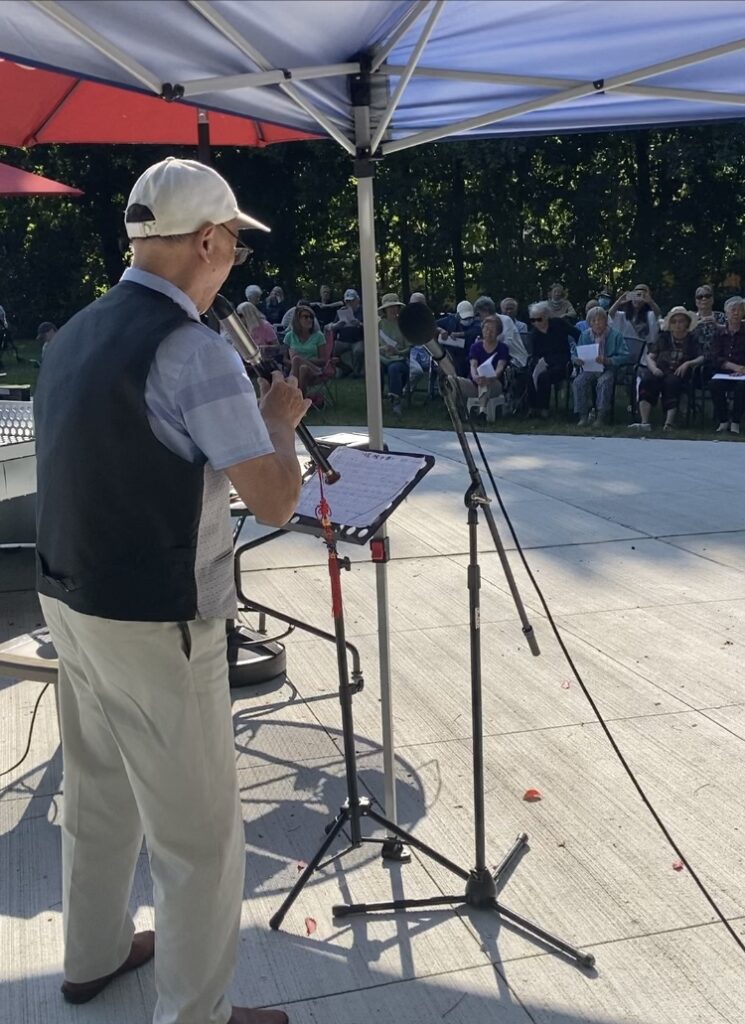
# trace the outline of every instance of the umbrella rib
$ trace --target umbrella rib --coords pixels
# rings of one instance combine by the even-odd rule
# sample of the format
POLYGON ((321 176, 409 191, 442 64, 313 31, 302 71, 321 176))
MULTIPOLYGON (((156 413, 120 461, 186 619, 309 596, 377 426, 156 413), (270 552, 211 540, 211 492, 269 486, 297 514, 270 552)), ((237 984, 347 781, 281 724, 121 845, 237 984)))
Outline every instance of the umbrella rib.
POLYGON ((24 147, 38 143, 40 141, 39 136, 49 125, 60 112, 63 107, 80 84, 80 80, 76 79, 58 100, 52 108, 25 138, 23 143, 24 147))

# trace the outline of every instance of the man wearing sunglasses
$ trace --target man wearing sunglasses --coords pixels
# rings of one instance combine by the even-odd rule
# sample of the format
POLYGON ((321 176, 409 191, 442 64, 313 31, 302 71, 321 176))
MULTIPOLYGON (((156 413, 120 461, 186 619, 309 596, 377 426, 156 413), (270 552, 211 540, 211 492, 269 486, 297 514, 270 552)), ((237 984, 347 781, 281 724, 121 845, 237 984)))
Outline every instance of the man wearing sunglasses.
POLYGON ((233 267, 249 255, 238 232, 264 226, 240 211, 230 187, 214 170, 198 163, 170 158, 149 168, 134 184, 124 219, 134 258, 118 285, 67 322, 46 354, 35 395, 38 587, 43 611, 59 657, 59 699, 65 779, 62 830, 65 1000, 87 1003, 118 977, 153 958, 155 933, 135 930, 129 911, 130 885, 145 837, 153 880, 157 944, 155 1023, 287 1024, 283 1012, 231 1006, 225 995, 234 967, 243 893, 245 840, 238 796, 226 655, 226 619, 235 617, 229 484, 263 520, 281 526, 294 510, 301 482, 293 434, 308 405, 294 384, 277 375, 259 404, 239 357, 227 340, 200 322, 233 267))

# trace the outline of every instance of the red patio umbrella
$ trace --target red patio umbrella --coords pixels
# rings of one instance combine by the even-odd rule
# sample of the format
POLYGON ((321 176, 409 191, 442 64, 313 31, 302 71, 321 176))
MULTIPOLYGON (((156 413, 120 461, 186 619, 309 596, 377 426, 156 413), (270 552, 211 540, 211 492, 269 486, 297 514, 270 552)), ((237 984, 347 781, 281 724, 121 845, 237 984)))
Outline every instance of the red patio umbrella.
POLYGON ((79 196, 84 194, 81 190, 47 178, 0 162, 0 195, 5 196, 65 195, 70 196, 79 196))
MULTIPOLYGON (((71 75, 21 65, 0 58, 0 146, 27 147, 43 143, 135 143, 197 145, 199 108, 180 102, 169 103, 158 97, 145 95, 121 88, 84 80, 71 75)), ((245 118, 210 111, 209 116, 209 142, 214 146, 247 146, 262 147, 273 143, 311 139, 316 136, 245 118)))

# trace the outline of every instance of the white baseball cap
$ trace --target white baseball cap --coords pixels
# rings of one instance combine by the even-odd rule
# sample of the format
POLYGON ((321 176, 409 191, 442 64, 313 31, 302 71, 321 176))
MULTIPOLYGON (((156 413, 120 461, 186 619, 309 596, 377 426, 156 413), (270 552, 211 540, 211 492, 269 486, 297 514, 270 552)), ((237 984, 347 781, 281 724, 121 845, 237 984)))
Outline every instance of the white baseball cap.
POLYGON ((458 316, 462 319, 466 319, 473 318, 475 314, 473 306, 468 300, 463 300, 458 303, 456 310, 458 316))
POLYGON ((359 296, 356 290, 352 288, 348 288, 344 293, 344 301, 349 301, 359 299, 359 296))
POLYGON ((196 161, 168 157, 148 168, 135 183, 130 194, 125 215, 126 228, 129 239, 189 234, 208 224, 222 224, 234 220, 238 220, 238 229, 251 228, 270 231, 267 226, 239 210, 234 193, 226 181, 212 168, 196 161))

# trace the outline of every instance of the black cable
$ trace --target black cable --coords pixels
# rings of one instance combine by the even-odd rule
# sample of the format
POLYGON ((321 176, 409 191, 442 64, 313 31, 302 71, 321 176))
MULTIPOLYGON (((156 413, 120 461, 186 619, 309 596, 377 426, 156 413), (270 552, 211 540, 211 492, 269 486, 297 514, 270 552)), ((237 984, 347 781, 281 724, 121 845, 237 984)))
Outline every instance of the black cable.
POLYGON ((679 847, 640 784, 618 745, 579 672, 567 648, 540 587, 531 570, 499 491, 476 430, 472 429, 476 444, 498 503, 529 579, 539 599, 551 628, 569 667, 573 674, 621 765, 627 774, 646 808, 669 844, 687 870, 697 886, 710 905, 721 922, 729 932, 741 950, 745 953, 745 944, 727 920, 716 902, 679 847))
POLYGON ((35 722, 40 703, 46 691, 51 684, 47 682, 42 688, 38 696, 33 710, 26 747, 22 756, 16 763, 0 772, 0 777, 7 775, 19 767, 24 761, 29 754, 35 722))

